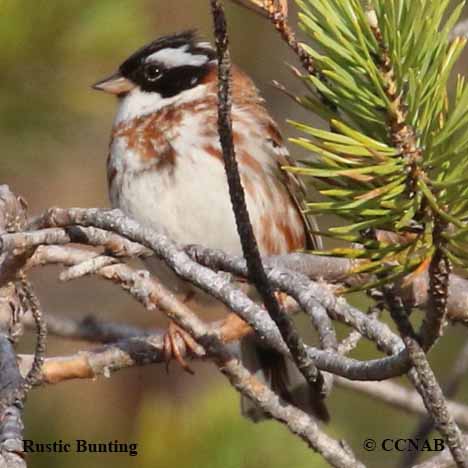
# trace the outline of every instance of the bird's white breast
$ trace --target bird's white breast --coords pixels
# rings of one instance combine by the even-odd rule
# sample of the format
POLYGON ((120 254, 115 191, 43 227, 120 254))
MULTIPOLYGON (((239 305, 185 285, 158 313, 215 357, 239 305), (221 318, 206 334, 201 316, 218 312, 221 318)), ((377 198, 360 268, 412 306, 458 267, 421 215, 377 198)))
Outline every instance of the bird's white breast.
POLYGON ((110 164, 116 169, 117 175, 111 189, 111 203, 142 224, 164 233, 179 243, 197 243, 216 248, 221 248, 235 254, 240 254, 240 247, 231 206, 223 164, 217 159, 207 154, 204 148, 212 142, 203 136, 204 114, 190 114, 184 117, 177 132, 179 136, 173 139, 168 134, 169 142, 176 154, 175 166, 154 171, 151 162, 142 162, 137 154, 128 149, 125 137, 114 139, 111 148, 111 157, 110 164))
MULTIPOLYGON (((198 244, 222 250, 235 255, 242 255, 241 247, 232 209, 216 125, 216 106, 206 106, 202 102, 190 112, 184 112, 174 128, 170 126, 163 132, 165 145, 171 148, 174 159, 174 163, 158 169, 158 159, 143 158, 129 144, 129 136, 115 136, 111 145, 109 172, 114 174, 110 189, 112 205, 144 225, 163 233, 180 244, 198 244), (215 149, 219 154, 213 155, 208 149, 215 149)), ((245 187, 246 202, 261 252, 265 254, 289 252, 288 241, 284 234, 284 226, 293 226, 299 238, 303 233, 303 225, 296 208, 278 177, 278 165, 273 148, 259 128, 258 123, 247 111, 234 105, 233 110, 233 123, 234 133, 242 136, 241 141, 236 147, 240 162, 240 175, 245 187), (251 164, 241 162, 244 154, 250 155, 251 164)))

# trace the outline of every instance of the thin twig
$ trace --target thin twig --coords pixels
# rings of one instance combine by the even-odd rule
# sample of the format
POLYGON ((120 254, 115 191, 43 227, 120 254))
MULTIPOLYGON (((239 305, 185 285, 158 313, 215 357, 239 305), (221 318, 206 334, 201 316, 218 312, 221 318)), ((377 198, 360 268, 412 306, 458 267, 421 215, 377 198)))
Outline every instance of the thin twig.
POLYGON ((316 75, 316 71, 313 59, 298 42, 294 32, 287 22, 288 10, 287 0, 230 0, 233 2, 241 5, 269 19, 284 41, 293 51, 296 54, 307 73, 312 75, 316 75))
MULTIPOLYGON (((130 257, 149 254, 149 250, 112 232, 92 227, 84 228, 76 225, 74 229, 65 229, 61 228, 43 229, 37 231, 12 233, 0 235, 0 252, 11 252, 17 249, 47 245, 51 246, 67 244, 72 242, 105 247, 121 245, 125 242, 135 246, 132 251, 126 251, 123 247, 109 253, 114 256, 130 257), (92 235, 92 231, 99 232, 99 236, 92 235)), ((351 275, 356 262, 341 258, 319 256, 301 253, 268 257, 263 260, 265 266, 295 271, 315 280, 321 280, 331 283, 342 283, 355 286, 369 282, 370 278, 364 275, 351 275)), ((451 273, 449 285, 448 310, 448 319, 462 323, 468 323, 468 280, 451 273)), ((411 303, 415 307, 425 308, 428 301, 429 277, 426 270, 409 282, 402 281, 398 292, 403 295, 405 302, 411 303)), ((38 217, 36 223, 44 219, 38 217)))
MULTIPOLYGON (((406 413, 411 413, 422 416, 427 416, 428 412, 422 401, 419 393, 408 387, 403 386, 390 380, 381 382, 372 382, 352 381, 339 376, 334 378, 337 386, 347 390, 350 390, 369 397, 377 402, 386 404, 393 409, 398 409, 406 413)), ((446 402, 450 411, 454 416, 456 422, 468 430, 468 406, 451 400, 446 402)), ((416 440, 412 436, 407 439, 416 440)), ((425 440, 424 436, 419 440, 425 440)))
MULTIPOLYGON (((423 463, 413 466, 413 468, 448 468, 454 466, 452 454, 447 447, 444 451, 423 463)), ((463 437, 465 449, 465 454, 468 458, 468 436, 464 435, 463 437)))
POLYGON ((111 257, 102 255, 95 257, 73 266, 68 269, 60 274, 59 279, 62 281, 68 281, 92 274, 98 271, 103 267, 117 263, 117 260, 111 257))
POLYGON ((282 309, 276 297, 265 272, 245 200, 245 195, 240 178, 238 166, 235 153, 232 130, 230 83, 231 66, 226 22, 222 5, 218 0, 210 0, 214 24, 214 28, 218 59, 218 131, 221 144, 231 200, 244 256, 247 263, 250 280, 256 287, 270 316, 278 327, 285 342, 290 350, 296 364, 306 380, 310 385, 321 387, 324 378, 306 352, 305 346, 292 321, 282 309))
MULTIPOLYGON (((133 326, 124 323, 104 322, 91 315, 86 315, 83 319, 75 320, 59 315, 55 316, 48 313, 45 317, 48 335, 66 339, 86 341, 92 343, 99 343, 103 344, 114 343, 124 339, 154 335, 156 331, 133 326)), ((32 316, 28 314, 23 319, 23 323, 27 329, 36 330, 36 325, 32 316)))
MULTIPOLYGON (((251 300, 223 276, 219 275, 195 262, 182 250, 162 234, 147 229, 122 214, 119 210, 107 211, 96 209, 82 209, 78 208, 64 209, 55 208, 48 211, 40 220, 42 226, 92 226, 113 231, 150 249, 181 277, 202 289, 222 302, 255 329, 265 344, 282 353, 287 353, 287 349, 274 323, 261 307, 251 300)), ((378 348, 393 356, 372 361, 361 362, 344 357, 340 355, 307 347, 307 354, 314 360, 321 359, 320 368, 353 379, 363 380, 376 379, 381 380, 401 375, 409 369, 408 357, 401 341, 386 325, 376 320, 372 320, 357 309, 352 307, 342 298, 338 298, 321 284, 308 281, 309 294, 313 295, 319 303, 323 305, 332 318, 351 326, 376 343, 378 348)), ((242 258, 231 257, 219 251, 209 251, 208 261, 213 262, 215 269, 228 271, 244 277, 247 273, 245 262, 242 258), (219 260, 220 266, 216 266, 219 260)), ((275 281, 279 288, 293 288, 294 277, 288 279, 288 272, 273 269, 268 272, 270 281, 275 281), (288 285, 282 282, 286 277, 288 285)))
POLYGON ((47 337, 47 328, 45 320, 43 318, 39 301, 33 290, 32 284, 24 276, 21 281, 21 288, 20 299, 22 300, 23 308, 30 311, 34 319, 36 326, 36 345, 33 364, 23 384, 22 390, 26 396, 26 394, 36 381, 40 379, 41 368, 44 362, 45 356, 47 337))
POLYGON ((18 366, 15 352, 9 339, 6 335, 0 333, 0 446, 0 466, 4 466, 14 468, 25 468, 26 464, 21 455, 23 448, 23 424, 22 420, 23 398, 24 393, 22 391, 23 381, 18 366))
POLYGON ((407 311, 400 297, 398 297, 390 286, 384 286, 384 296, 389 308, 392 317, 397 325, 409 354, 410 359, 414 367, 416 373, 415 377, 411 371, 409 376, 415 386, 420 394, 427 409, 434 421, 436 427, 446 442, 457 465, 464 468, 468 467, 468 460, 465 449, 463 437, 461 432, 449 410, 442 391, 429 364, 425 353, 409 320, 407 311))
MULTIPOLYGON (((20 320, 23 312, 17 286, 13 281, 17 278, 29 255, 28 251, 0 253, 0 466, 11 468, 26 468, 26 463, 22 456, 23 446, 23 432, 22 411, 25 394, 24 387, 24 381, 19 370, 14 349, 12 343, 18 339, 21 334, 20 320)), ((23 228, 26 221, 26 204, 21 198, 14 195, 7 186, 0 186, 0 234, 7 232, 14 232, 23 228)))
MULTIPOLYGON (((453 398, 456 394, 460 386, 463 379, 468 371, 468 342, 467 340, 464 346, 455 361, 454 365, 447 381, 442 387, 446 399, 453 398)), ((420 422, 418 426, 410 438, 415 439, 425 440, 433 429, 434 425, 432 418, 431 418, 426 415, 420 422)), ((410 467, 415 463, 420 453, 417 451, 409 451, 403 454, 401 462, 401 467, 410 467)), ((455 418, 459 422, 458 416, 461 410, 454 410, 451 411, 455 418)))
MULTIPOLYGON (((344 355, 348 354, 357 347, 359 343, 363 336, 359 331, 354 330, 344 339, 338 344, 337 350, 339 353, 344 355)), ((369 311, 368 316, 373 319, 377 319, 382 311, 380 307, 376 306, 372 306, 369 311)))
POLYGON ((317 71, 315 67, 313 58, 298 42, 294 33, 287 21, 287 15, 284 9, 273 0, 263 0, 265 10, 270 20, 275 28, 280 34, 285 43, 292 49, 299 59, 302 65, 308 74, 317 76, 317 71))
MULTIPOLYGON (((265 7, 265 0, 231 0, 231 1, 244 7, 262 16, 267 17, 269 16, 269 14, 265 7)), ((277 7, 277 8, 281 10, 286 17, 288 13, 288 0, 273 0, 277 7)))
MULTIPOLYGON (((328 298, 325 302, 328 309, 338 319, 360 330, 363 335, 376 342, 379 347, 389 354, 397 353, 392 357, 363 362, 345 357, 333 352, 322 351, 309 346, 306 351, 322 370, 326 371, 352 379, 363 380, 381 380, 393 376, 401 375, 407 368, 407 357, 398 351, 404 346, 400 339, 390 331, 386 325, 371 319, 366 315, 346 304, 344 300, 337 301, 329 291, 328 298)), ((235 290, 230 283, 221 282, 219 286, 227 293, 230 299, 225 305, 234 310, 256 330, 263 338, 263 342, 277 351, 289 357, 289 352, 277 329, 267 314, 256 304, 245 296, 236 297, 235 290)), ((50 247, 39 249, 36 255, 38 263, 42 265, 47 263, 49 252, 53 263, 62 263, 66 265, 71 265, 84 260, 83 251, 72 246, 56 248, 50 247)), ((250 328, 236 316, 230 315, 221 322, 216 322, 210 325, 219 329, 223 342, 235 341, 251 332, 250 328)), ((153 286, 151 278, 147 272, 130 272, 130 266, 118 264, 101 269, 96 274, 105 278, 133 275, 138 275, 141 289, 150 294, 153 286)), ((279 278, 272 269, 268 274, 274 286, 279 278)), ((245 270, 237 270, 241 275, 246 273, 245 261, 238 259, 245 270)), ((305 288, 311 289, 313 294, 317 286, 312 283, 305 288)), ((84 251, 90 256, 94 252, 84 251)), ((125 226, 121 221, 118 226, 125 226)), ((107 217, 108 213, 102 214, 107 217)))
POLYGON ((429 288, 428 293, 429 297, 427 309, 421 329, 420 333, 422 346, 426 351, 430 349, 436 341, 442 334, 445 326, 448 311, 449 277, 451 269, 451 265, 442 249, 446 241, 442 237, 446 224, 441 220, 439 216, 434 216, 433 241, 435 251, 430 263, 429 272, 429 288))
MULTIPOLYGON (((315 450, 322 454, 332 465, 337 467, 362 466, 355 458, 341 448, 339 443, 322 432, 312 417, 280 400, 267 386, 260 382, 243 367, 237 358, 230 353, 224 345, 219 330, 211 328, 198 319, 185 304, 179 300, 146 272, 138 272, 123 264, 103 267, 99 274, 121 286, 146 307, 149 311, 161 310, 172 320, 192 335, 229 379, 234 387, 250 398, 271 416, 286 424, 290 430, 302 438, 315 450)), ((87 360, 90 356, 81 354, 77 358, 62 364, 60 368, 53 368, 51 381, 63 380, 63 371, 76 377, 89 378, 99 372, 107 376, 115 367, 107 365, 101 359, 92 363, 87 360)), ((106 348, 105 356, 111 355, 114 362, 118 361, 129 366, 131 363, 121 343, 106 348)), ((150 339, 133 338, 127 341, 142 344, 150 339)), ((158 359, 163 359, 163 353, 159 353, 158 359)))
MULTIPOLYGON (((73 355, 47 358, 41 370, 41 378, 35 385, 57 384, 75 379, 94 379, 98 377, 109 377, 111 373, 134 367, 156 364, 165 364, 163 330, 147 336, 137 336, 120 340, 92 350, 80 351, 73 355)), ((426 415, 427 411, 422 402, 418 393, 393 382, 365 382, 353 381, 340 377, 336 377, 336 384, 340 387, 368 396, 393 408, 420 415, 426 415)), ((449 400, 448 406, 455 416, 457 422, 468 429, 468 406, 449 400)), ((21 370, 24 375, 30 369, 33 359, 33 355, 20 355, 21 370)), ((232 337, 223 337, 223 332, 220 328, 216 333, 223 343, 228 343, 232 337)), ((203 356, 193 356, 193 359, 207 359, 203 356)))
MULTIPOLYGON (((15 196, 8 186, 4 185, 0 185, 0 235, 7 233, 14 233, 23 229, 26 222, 26 202, 20 197, 15 196)), ((0 287, 16 279, 19 272, 33 251, 31 246, 21 250, 2 252, 2 242, 0 239, 0 287)))
MULTIPOLYGON (((130 268, 122 269, 123 265, 114 265, 105 267, 100 271, 107 271, 106 277, 110 280, 119 284, 146 307, 150 312, 158 309, 164 311, 168 317, 192 335, 204 349, 203 355, 207 353, 236 389, 259 405, 263 410, 279 421, 287 425, 290 430, 307 442, 309 446, 321 454, 332 466, 345 468, 349 466, 362 467, 364 466, 353 456, 342 448, 339 443, 322 432, 313 417, 284 402, 264 384, 259 381, 243 367, 237 357, 232 354, 222 342, 217 330, 211 328, 205 324, 183 303, 179 300, 160 283, 141 272, 133 272, 130 268), (121 267, 117 274, 116 267, 121 267), (151 287, 147 288, 149 282, 151 282, 151 287)), ((68 363, 68 370, 73 369, 77 376, 89 377, 94 374, 96 369, 80 357, 80 361, 68 363)), ((122 345, 109 347, 106 351, 115 353, 124 363, 128 357, 122 352, 122 345)), ((99 369, 103 375, 107 375, 114 369, 105 365, 101 360, 99 369)), ((60 371, 55 370, 55 378, 61 378, 60 371)), ((134 343, 139 338, 130 340, 134 343)))

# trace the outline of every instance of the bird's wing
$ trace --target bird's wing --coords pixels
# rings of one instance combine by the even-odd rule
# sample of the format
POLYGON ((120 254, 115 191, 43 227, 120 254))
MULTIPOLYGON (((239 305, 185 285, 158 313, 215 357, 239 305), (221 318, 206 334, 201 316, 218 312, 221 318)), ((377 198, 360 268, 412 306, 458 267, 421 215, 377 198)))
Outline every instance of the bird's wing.
POLYGON ((288 151, 284 144, 281 134, 273 120, 270 119, 267 128, 268 139, 272 146, 281 172, 281 177, 295 205, 300 213, 306 227, 307 243, 307 248, 317 250, 323 249, 323 243, 321 237, 314 233, 318 233, 319 229, 315 216, 309 215, 305 213, 306 207, 305 203, 306 199, 306 187, 303 181, 294 174, 283 169, 284 166, 297 166, 296 161, 290 156, 288 151))

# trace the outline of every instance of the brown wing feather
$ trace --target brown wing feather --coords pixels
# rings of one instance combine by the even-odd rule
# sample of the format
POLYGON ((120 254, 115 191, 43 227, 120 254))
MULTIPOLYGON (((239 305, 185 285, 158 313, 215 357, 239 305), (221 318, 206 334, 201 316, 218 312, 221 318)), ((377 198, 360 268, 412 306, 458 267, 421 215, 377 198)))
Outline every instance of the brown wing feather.
POLYGON ((295 160, 291 158, 288 151, 284 145, 281 134, 274 122, 271 119, 267 127, 267 131, 277 157, 278 164, 280 168, 282 179, 286 187, 304 222, 307 239, 307 248, 318 250, 323 249, 323 245, 321 237, 311 232, 318 232, 318 226, 315 216, 304 214, 306 195, 306 187, 302 180, 293 174, 283 169, 283 166, 297 166, 295 160))
MULTIPOLYGON (((295 175, 284 170, 281 166, 296 166, 295 161, 290 157, 287 149, 284 144, 282 136, 276 124, 264 106, 264 100, 259 94, 255 85, 248 75, 244 73, 241 69, 234 65, 232 68, 232 94, 233 102, 242 108, 249 109, 253 115, 257 116, 258 122, 264 129, 266 136, 267 144, 271 145, 271 153, 276 159, 280 173, 279 176, 287 190, 303 221, 305 227, 306 243, 306 248, 319 250, 323 248, 321 237, 311 233, 318 231, 318 227, 315 217, 304 214, 306 194, 306 189, 304 183, 295 175)), ((216 85, 217 77, 214 69, 213 73, 206 77, 206 82, 210 82, 216 85)))

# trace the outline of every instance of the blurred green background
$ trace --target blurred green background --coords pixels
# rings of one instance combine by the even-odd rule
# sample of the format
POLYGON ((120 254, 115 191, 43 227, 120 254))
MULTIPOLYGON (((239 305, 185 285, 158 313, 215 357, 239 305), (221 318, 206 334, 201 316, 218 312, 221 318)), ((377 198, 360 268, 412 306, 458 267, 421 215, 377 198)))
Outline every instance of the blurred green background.
MULTIPOLYGON (((0 0, 0 136, 1 140, 0 183, 6 183, 28 200, 31 212, 36 213, 50 206, 108 207, 105 177, 105 162, 110 129, 115 109, 114 99, 89 89, 91 84, 109 73, 136 48, 159 35, 195 27, 211 39, 211 22, 207 0, 0 0)), ((321 459, 280 425, 272 422, 255 425, 241 419, 237 394, 209 364, 195 363, 196 376, 189 376, 174 364, 168 375, 161 365, 116 373, 109 379, 71 382, 33 391, 28 400, 25 416, 25 437, 42 442, 75 440, 137 442, 139 446, 137 457, 120 454, 41 454, 30 456, 30 467, 98 467, 110 465, 117 467, 244 468, 292 468, 325 466, 321 459)), ((301 87, 290 75, 283 62, 296 62, 267 22, 234 5, 227 5, 234 60, 253 77, 269 104, 270 109, 287 134, 291 133, 283 121, 289 117, 311 121, 310 117, 270 86, 272 78, 285 83, 290 90, 299 91, 301 87)), ((102 281, 86 279, 62 285, 57 280, 58 269, 48 268, 32 275, 46 312, 79 318, 92 313, 104 320, 124 321, 144 326, 162 326, 163 320, 151 316, 119 290, 102 281)), ((404 437, 410 434, 418 419, 351 392, 335 389, 330 399, 332 421, 326 431, 335 437, 345 439, 370 466, 387 467, 395 464, 398 453, 366 452, 360 447, 366 438, 404 437)), ((430 358, 440 376, 446 375, 465 335, 465 328, 452 329, 430 358)), ((69 353, 89 345, 50 338, 48 355, 69 353)), ((359 358, 377 356, 372 346, 365 343, 353 355, 359 358)), ((32 351, 32 342, 30 338, 21 344, 22 351, 32 351)), ((466 71, 466 55, 457 71, 466 71)), ((459 399, 466 400, 465 385, 459 399)))

